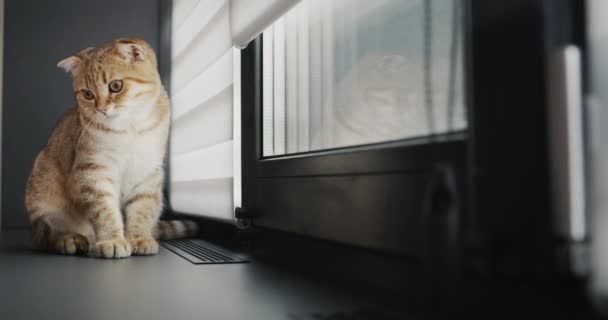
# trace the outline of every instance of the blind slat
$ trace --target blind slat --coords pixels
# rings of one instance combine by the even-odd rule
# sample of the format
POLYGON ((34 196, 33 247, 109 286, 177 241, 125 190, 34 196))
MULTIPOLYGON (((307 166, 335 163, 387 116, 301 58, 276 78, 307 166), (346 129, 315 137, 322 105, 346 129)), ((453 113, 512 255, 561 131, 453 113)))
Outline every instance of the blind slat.
POLYGON ((223 6, 219 12, 209 23, 204 32, 200 32, 192 41, 185 51, 172 58, 172 74, 171 87, 174 92, 178 93, 191 81, 206 70, 231 48, 230 23, 228 15, 229 11, 227 6, 223 6))
POLYGON ((232 157, 233 141, 228 141, 188 153, 179 155, 171 154, 171 161, 172 165, 171 174, 171 182, 180 182, 201 180, 227 178, 233 177, 233 159, 232 157))
POLYGON ((286 147, 288 153, 294 153, 298 151, 297 147, 298 127, 298 78, 297 74, 298 66, 298 50, 296 14, 295 10, 291 10, 285 16, 285 34, 286 42, 285 47, 286 57, 285 61, 286 79, 286 147))
POLYGON ((172 141, 171 148, 171 153, 178 155, 230 140, 233 138, 232 133, 233 110, 232 105, 232 85, 224 90, 214 98, 207 101, 183 117, 173 122, 171 136, 172 141))
POLYGON ((298 108, 298 120, 297 124, 298 132, 298 152, 310 151, 310 94, 309 90, 310 84, 310 56, 309 9, 309 5, 308 1, 303 1, 297 8, 297 66, 298 86, 297 90, 298 108))
POLYGON ((321 59, 323 64, 321 67, 322 73, 322 101, 324 101, 322 119, 323 117, 322 130, 322 140, 321 142, 324 147, 334 145, 333 135, 329 133, 334 123, 334 72, 335 68, 334 61, 334 47, 335 43, 334 32, 334 21, 333 6, 328 6, 328 10, 323 10, 321 15, 322 23, 322 30, 321 34, 322 42, 322 55, 321 59))
POLYGON ((265 31, 266 37, 263 42, 263 56, 262 56, 264 68, 263 69, 263 83, 268 84, 268 85, 263 86, 263 95, 262 116, 263 126, 265 129, 262 136, 263 154, 265 156, 271 156, 274 154, 273 137, 274 139, 273 126, 274 119, 273 118, 273 69, 274 64, 273 61, 273 27, 271 26, 265 31))
POLYGON ((310 0, 309 20, 310 40, 309 45, 310 63, 309 67, 310 73, 310 102, 310 111, 309 115, 310 119, 310 148, 316 150, 324 148, 321 141, 322 137, 323 111, 322 89, 324 84, 322 81, 322 46, 323 44, 321 40, 322 21, 320 15, 310 14, 312 12, 322 12, 322 7, 318 0, 310 0))
POLYGON ((192 10, 196 7, 200 0, 180 0, 176 1, 173 1, 172 12, 172 25, 173 35, 179 29, 186 19, 192 10))
POLYGON ((233 179, 229 178, 223 179, 210 179, 198 181, 180 182, 175 182, 171 183, 172 199, 172 205, 174 210, 180 212, 199 215, 224 220, 232 220, 232 216, 225 214, 233 211, 232 202, 232 189, 233 179))
POLYGON ((204 30, 212 20, 222 14, 221 10, 226 4, 226 0, 200 0, 196 6, 187 14, 189 14, 178 29, 173 34, 174 36, 172 40, 172 56, 173 58, 181 54, 197 35, 202 32, 208 32, 204 30))
POLYGON ((232 75, 233 54, 232 50, 228 50, 222 57, 202 73, 190 82, 181 90, 172 96, 173 108, 173 120, 175 121, 195 108, 200 106, 210 99, 213 98, 231 86, 233 82, 232 75))
POLYGON ((280 18, 274 25, 274 39, 273 43, 274 51, 273 55, 274 59, 274 83, 273 87, 274 121, 274 154, 285 154, 286 133, 285 104, 285 34, 284 19, 280 18))

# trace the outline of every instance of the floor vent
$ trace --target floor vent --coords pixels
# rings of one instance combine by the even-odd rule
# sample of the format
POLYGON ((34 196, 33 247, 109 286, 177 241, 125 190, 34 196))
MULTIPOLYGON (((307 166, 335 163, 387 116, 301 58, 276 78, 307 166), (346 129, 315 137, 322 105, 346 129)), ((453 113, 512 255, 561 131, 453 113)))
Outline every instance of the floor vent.
POLYGON ((229 250, 221 248, 206 241, 198 239, 182 239, 178 240, 172 240, 164 241, 160 244, 166 248, 194 264, 216 264, 239 263, 249 262, 249 260, 243 255, 231 252, 229 250))

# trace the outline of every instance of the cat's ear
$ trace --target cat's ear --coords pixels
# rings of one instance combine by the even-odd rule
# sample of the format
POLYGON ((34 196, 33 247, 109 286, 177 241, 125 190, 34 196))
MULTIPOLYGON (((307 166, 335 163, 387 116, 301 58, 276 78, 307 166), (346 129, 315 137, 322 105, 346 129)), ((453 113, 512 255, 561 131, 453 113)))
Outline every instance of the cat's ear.
POLYGON ((71 73, 72 76, 74 76, 78 73, 83 62, 82 59, 76 56, 71 56, 62 60, 57 63, 57 66, 62 69, 66 72, 71 73))
POLYGON ((124 42, 120 42, 116 44, 116 48, 119 54, 123 56, 126 59, 132 62, 143 61, 146 59, 146 53, 144 48, 138 44, 128 42, 124 42))

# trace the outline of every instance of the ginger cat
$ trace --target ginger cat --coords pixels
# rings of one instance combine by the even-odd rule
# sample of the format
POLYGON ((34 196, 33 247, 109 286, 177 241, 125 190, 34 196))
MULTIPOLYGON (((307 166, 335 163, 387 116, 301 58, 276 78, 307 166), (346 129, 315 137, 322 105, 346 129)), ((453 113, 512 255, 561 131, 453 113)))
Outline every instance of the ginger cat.
POLYGON ((164 159, 170 123, 170 103, 157 70, 157 60, 152 48, 144 40, 123 38, 92 48, 88 48, 59 62, 57 66, 73 75, 73 87, 78 106, 67 111, 51 134, 47 144, 38 155, 27 183, 25 201, 35 246, 68 255, 82 252, 101 258, 122 258, 132 255, 152 255, 158 253, 158 244, 156 240, 188 236, 196 233, 196 225, 191 222, 174 221, 170 222, 159 221, 163 203, 164 159))

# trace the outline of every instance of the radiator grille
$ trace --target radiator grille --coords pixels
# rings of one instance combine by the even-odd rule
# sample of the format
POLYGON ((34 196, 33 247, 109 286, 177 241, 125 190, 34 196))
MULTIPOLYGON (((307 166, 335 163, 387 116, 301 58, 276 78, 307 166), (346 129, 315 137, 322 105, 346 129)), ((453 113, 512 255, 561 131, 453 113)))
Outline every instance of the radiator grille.
POLYGON ((171 240, 162 242, 163 246, 173 252, 191 262, 195 264, 215 264, 238 263, 244 263, 249 261, 246 256, 232 252, 226 249, 221 248, 206 241, 198 239, 182 239, 180 240, 171 240))

